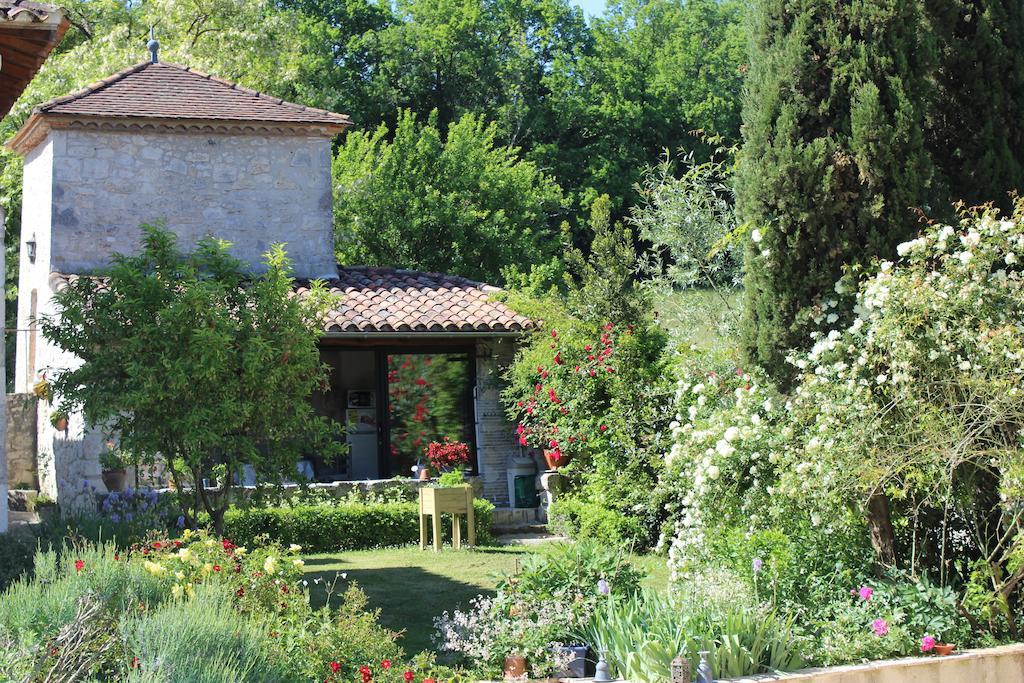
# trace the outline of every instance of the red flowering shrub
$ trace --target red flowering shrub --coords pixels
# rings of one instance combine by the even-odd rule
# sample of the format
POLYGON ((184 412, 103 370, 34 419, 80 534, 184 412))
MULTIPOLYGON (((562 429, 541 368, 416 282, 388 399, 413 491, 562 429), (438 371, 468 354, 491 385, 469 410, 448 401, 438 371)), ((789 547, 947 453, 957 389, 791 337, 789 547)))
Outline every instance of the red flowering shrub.
POLYGON ((440 442, 434 441, 428 445, 425 452, 430 465, 438 471, 448 471, 470 464, 470 447, 463 442, 453 441, 446 437, 440 442))

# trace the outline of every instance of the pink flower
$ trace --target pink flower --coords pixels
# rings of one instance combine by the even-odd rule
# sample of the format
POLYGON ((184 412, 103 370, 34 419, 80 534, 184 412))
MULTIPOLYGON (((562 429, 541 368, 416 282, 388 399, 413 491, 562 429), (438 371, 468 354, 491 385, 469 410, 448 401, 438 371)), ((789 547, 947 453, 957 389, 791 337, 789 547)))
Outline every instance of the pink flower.
POLYGON ((877 619, 872 622, 871 628, 877 637, 885 636, 889 632, 889 628, 887 622, 883 619, 877 619))
POLYGON ((84 561, 80 559, 76 559, 74 565, 76 572, 76 573, 82 571, 85 565, 84 561))
POLYGON ((921 640, 920 648, 921 652, 928 652, 934 649, 936 644, 936 640, 933 636, 929 635, 925 635, 921 640))
POLYGON ((869 601, 872 597, 873 593, 873 589, 868 586, 861 586, 858 592, 860 599, 864 601, 869 601))

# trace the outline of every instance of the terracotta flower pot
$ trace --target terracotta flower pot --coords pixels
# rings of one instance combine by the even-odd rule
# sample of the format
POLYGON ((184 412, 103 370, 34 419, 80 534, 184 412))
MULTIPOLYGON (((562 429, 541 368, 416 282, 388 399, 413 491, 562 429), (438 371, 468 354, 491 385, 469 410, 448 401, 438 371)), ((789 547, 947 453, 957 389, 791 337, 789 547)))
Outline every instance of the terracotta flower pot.
POLYGON ((543 451, 548 470, 556 470, 567 465, 571 460, 571 456, 561 452, 546 449, 543 451))
POLYGON ((59 431, 66 431, 68 428, 68 419, 62 417, 54 420, 53 424, 55 428, 59 431))
POLYGON ((950 655, 954 652, 956 648, 956 644, 951 644, 939 643, 934 646, 934 651, 935 655, 940 656, 946 656, 950 655))
POLYGON ((505 679, 517 679, 526 677, 526 661, 525 657, 518 655, 509 655, 504 659, 503 675, 505 679))
POLYGON ((127 482, 127 473, 125 469, 121 468, 119 469, 103 470, 101 476, 104 484, 109 492, 121 492, 125 490, 127 482))
POLYGON ((423 466, 418 471, 418 479, 421 481, 427 481, 430 479, 430 475, 429 468, 423 466))

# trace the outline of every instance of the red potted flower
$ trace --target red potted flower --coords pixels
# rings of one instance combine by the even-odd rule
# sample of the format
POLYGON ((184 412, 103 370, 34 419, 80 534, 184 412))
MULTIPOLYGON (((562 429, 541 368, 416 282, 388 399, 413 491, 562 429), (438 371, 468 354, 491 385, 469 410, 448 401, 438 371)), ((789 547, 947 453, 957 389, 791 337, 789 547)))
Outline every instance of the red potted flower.
POLYGON ((470 449, 467 444, 444 437, 442 442, 431 442, 426 449, 427 460, 434 469, 441 472, 447 472, 462 468, 470 463, 470 449))

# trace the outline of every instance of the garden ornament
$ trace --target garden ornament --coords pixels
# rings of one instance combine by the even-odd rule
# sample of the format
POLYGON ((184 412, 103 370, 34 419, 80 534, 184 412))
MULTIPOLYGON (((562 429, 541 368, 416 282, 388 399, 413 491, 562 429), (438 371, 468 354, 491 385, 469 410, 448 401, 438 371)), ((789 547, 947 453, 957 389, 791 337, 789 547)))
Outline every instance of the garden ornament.
POLYGON ((697 669, 697 674, 696 683, 714 683, 711 667, 708 660, 709 651, 699 651, 700 658, 700 662, 697 669))
POLYGON ((690 676, 691 672, 689 660, 681 654, 672 661, 671 666, 671 683, 693 683, 690 676))
POLYGON ((606 651, 603 649, 598 649, 598 661, 596 665, 594 680, 595 683, 607 683, 613 680, 610 675, 608 664, 606 660, 606 651))

